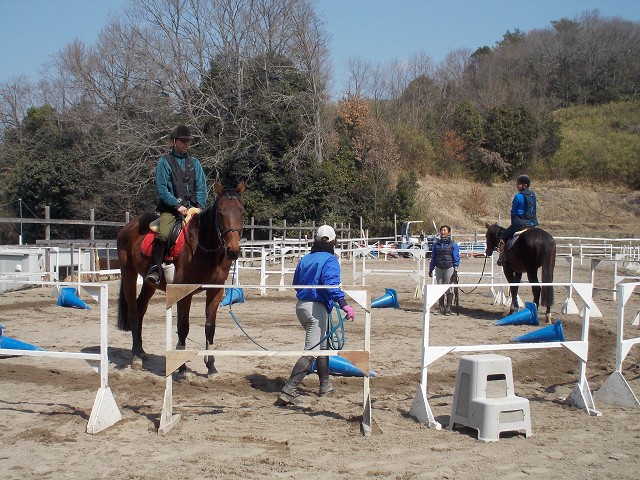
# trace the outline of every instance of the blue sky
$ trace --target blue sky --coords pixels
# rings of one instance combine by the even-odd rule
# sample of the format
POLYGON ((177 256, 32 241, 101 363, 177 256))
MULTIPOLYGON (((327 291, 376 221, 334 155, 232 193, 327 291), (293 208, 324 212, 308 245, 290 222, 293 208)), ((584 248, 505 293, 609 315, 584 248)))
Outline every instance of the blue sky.
MULTIPOLYGON (((330 47, 334 69, 334 91, 341 91, 345 81, 345 64, 350 57, 358 57, 375 63, 406 59, 418 51, 425 51, 438 64, 450 51, 460 48, 474 49, 483 45, 493 46, 507 30, 519 29, 524 32, 534 29, 548 27, 551 21, 565 17, 573 18, 589 10, 598 9, 603 17, 617 16, 631 21, 640 21, 640 0, 358 0, 317 0, 317 9, 331 37, 330 47)), ((111 14, 118 13, 127 2, 123 0, 0 0, 0 66, 0 83, 14 76, 26 73, 33 81, 39 77, 40 68, 58 51, 76 37, 89 44, 93 42, 111 14)))

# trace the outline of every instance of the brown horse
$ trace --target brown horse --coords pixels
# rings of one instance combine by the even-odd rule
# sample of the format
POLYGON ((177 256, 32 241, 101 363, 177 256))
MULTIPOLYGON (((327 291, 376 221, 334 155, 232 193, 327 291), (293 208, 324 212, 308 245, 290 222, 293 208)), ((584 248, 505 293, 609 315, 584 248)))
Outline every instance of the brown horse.
MULTIPOLYGON (((226 189, 216 181, 215 186, 217 198, 214 204, 193 217, 185 228, 184 245, 175 263, 174 284, 224 284, 228 276, 232 263, 239 256, 244 214, 242 195, 245 189, 244 183, 240 182, 236 189, 226 189)), ((132 332, 132 368, 140 369, 146 356, 142 343, 142 323, 149 301, 157 289, 166 290, 165 278, 157 287, 144 282, 136 300, 136 283, 138 274, 145 276, 151 265, 151 259, 140 252, 144 237, 149 231, 149 224, 158 216, 150 213, 145 213, 133 219, 118 232, 117 244, 121 275, 118 315, 118 329, 132 332)), ((217 310, 223 296, 224 288, 206 289, 206 321, 205 326, 206 350, 212 345, 215 332, 217 310)), ((189 313, 193 295, 197 291, 177 301, 177 313, 178 348, 184 348, 189 329, 189 313)), ((216 373, 213 356, 206 356, 205 361, 210 375, 216 373)), ((180 369, 183 374, 186 368, 184 364, 180 369)))
MULTIPOLYGON (((547 232, 538 228, 533 228, 522 233, 512 247, 506 253, 507 262, 503 266, 503 271, 510 286, 511 297, 512 301, 510 309, 510 315, 519 308, 517 297, 518 293, 518 284, 521 280, 522 273, 526 272, 529 283, 538 283, 538 268, 542 268, 542 283, 552 283, 555 264, 556 243, 553 237, 547 232)), ((533 286, 532 290, 535 304, 538 308, 541 301, 546 308, 546 322, 551 324, 550 309, 554 302, 554 291, 552 286, 533 286)), ((500 235, 504 228, 496 224, 491 225, 486 224, 487 229, 486 238, 486 256, 489 257, 498 246, 500 235)))

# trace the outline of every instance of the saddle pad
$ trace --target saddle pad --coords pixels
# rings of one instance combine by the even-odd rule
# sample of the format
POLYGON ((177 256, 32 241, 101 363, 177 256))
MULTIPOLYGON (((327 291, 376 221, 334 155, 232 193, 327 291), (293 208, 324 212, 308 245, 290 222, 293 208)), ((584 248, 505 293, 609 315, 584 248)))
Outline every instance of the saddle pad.
MULTIPOLYGON (((174 244, 170 248, 169 255, 164 258, 164 260, 169 261, 173 261, 178 258, 184 246, 185 234, 185 228, 183 228, 180 233, 174 244)), ((145 256, 150 257, 151 255, 153 242, 157 234, 156 232, 150 231, 144 236, 141 246, 141 253, 145 256)))

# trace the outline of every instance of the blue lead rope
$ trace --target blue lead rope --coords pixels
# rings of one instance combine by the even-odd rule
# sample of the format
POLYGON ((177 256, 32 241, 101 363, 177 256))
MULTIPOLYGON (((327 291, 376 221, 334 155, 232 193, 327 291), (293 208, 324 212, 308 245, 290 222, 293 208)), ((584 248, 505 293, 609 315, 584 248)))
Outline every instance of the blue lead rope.
POLYGON ((236 318, 230 306, 229 311, 230 314, 236 324, 248 339, 261 349, 264 350, 268 350, 257 342, 249 335, 246 332, 236 318))
MULTIPOLYGON (((328 321, 330 328, 328 333, 316 344, 310 348, 304 350, 312 350, 326 341, 332 350, 342 350, 345 342, 345 337, 344 320, 340 312, 338 305, 336 303, 335 308, 338 320, 337 324, 334 324, 333 315, 330 313, 328 321)), ((268 350, 252 338, 244 329, 235 316, 233 312, 230 303, 229 308, 229 312, 232 318, 238 327, 248 339, 262 350, 268 350)))
MULTIPOLYGON (((344 320, 342 317, 338 304, 334 304, 338 319, 338 323, 334 325, 332 313, 330 311, 328 323, 331 327, 328 332, 317 344, 310 348, 304 350, 312 350, 326 341, 332 350, 340 350, 344 348, 345 338, 344 320)), ((229 304, 229 312, 232 318, 238 327, 248 339, 262 350, 268 350, 252 338, 243 328, 235 316, 232 310, 232 301, 229 304)), ((234 283, 235 277, 235 267, 232 276, 232 284, 234 283)))
POLYGON ((338 323, 334 325, 333 316, 330 312, 328 321, 330 328, 327 334, 316 344, 310 348, 304 350, 312 350, 326 341, 332 350, 339 350, 343 349, 345 340, 344 320, 341 315, 340 310, 337 304, 335 304, 335 308, 338 319, 338 323))
POLYGON ((344 319, 343 319, 339 308, 337 304, 335 304, 335 309, 338 321, 338 323, 334 326, 333 322, 333 318, 330 313, 329 320, 329 325, 331 326, 329 344, 332 350, 343 350, 345 341, 345 336, 344 319))

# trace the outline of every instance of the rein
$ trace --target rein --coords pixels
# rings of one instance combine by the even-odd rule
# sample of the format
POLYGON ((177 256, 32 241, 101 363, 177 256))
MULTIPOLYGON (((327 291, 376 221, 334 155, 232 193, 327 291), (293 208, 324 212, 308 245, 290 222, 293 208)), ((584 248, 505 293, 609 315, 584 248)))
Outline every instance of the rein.
POLYGON ((490 258, 485 255, 485 258, 482 271, 479 279, 478 282, 474 288, 468 292, 464 291, 462 288, 458 287, 458 288, 461 292, 465 294, 469 294, 476 290, 481 281, 482 281, 487 262, 487 258, 490 258))

